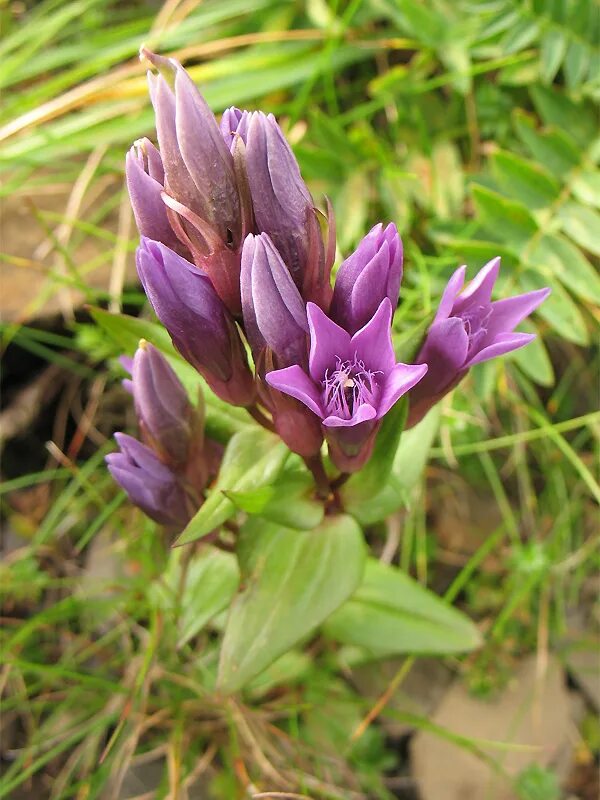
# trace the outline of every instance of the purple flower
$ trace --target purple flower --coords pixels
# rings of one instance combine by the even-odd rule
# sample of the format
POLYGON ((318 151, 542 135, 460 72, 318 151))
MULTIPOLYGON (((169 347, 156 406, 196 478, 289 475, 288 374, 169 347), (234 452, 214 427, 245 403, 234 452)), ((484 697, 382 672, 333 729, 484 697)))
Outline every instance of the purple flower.
MULTIPOLYGON (((149 73, 150 94, 155 111, 158 141, 165 175, 163 201, 169 208, 169 220, 179 239, 188 247, 196 264, 209 274, 217 292, 232 312, 239 313, 239 253, 246 230, 233 157, 225 142, 215 118, 188 74, 177 61, 155 55, 144 49, 141 53, 162 73, 157 76, 149 73)), ((143 234, 160 240, 156 233, 144 230, 143 234)))
POLYGON ((532 334, 514 332, 514 328, 540 305, 551 291, 546 288, 492 302, 491 295, 500 267, 500 258, 495 258, 483 267, 466 289, 461 292, 464 284, 466 267, 462 266, 452 275, 445 289, 436 315, 417 358, 417 363, 426 363, 430 366, 427 375, 410 393, 409 425, 414 425, 448 392, 457 385, 470 367, 524 346, 536 337, 532 334))
POLYGON ((247 336, 256 358, 265 347, 270 347, 275 355, 279 366, 306 362, 308 338, 308 324, 305 304, 287 268, 267 234, 250 235, 245 240, 242 252, 241 275, 241 290, 244 325, 247 336))
POLYGON ((248 126, 252 115, 251 112, 241 110, 235 107, 230 107, 224 111, 221 118, 220 127, 221 133, 232 154, 236 148, 236 144, 240 139, 245 146, 247 140, 248 126))
POLYGON ((200 446, 202 442, 202 427, 194 411, 183 386, 164 356, 152 345, 142 340, 133 360, 131 385, 137 415, 143 437, 152 448, 166 461, 174 465, 184 465, 187 461, 193 439, 200 439, 200 446))
POLYGON ((381 302, 372 319, 353 336, 330 319, 313 303, 308 303, 308 317, 311 341, 308 374, 298 364, 266 374, 266 381, 272 387, 301 401, 322 421, 332 458, 338 467, 344 471, 354 471, 364 464, 370 455, 379 422, 401 396, 414 386, 427 371, 427 365, 408 365, 396 362, 391 337, 392 304, 387 296, 381 302))
POLYGON ((304 299, 313 301, 327 309, 331 299, 329 277, 334 254, 330 247, 325 254, 320 226, 312 198, 302 178, 294 155, 273 115, 266 115, 261 112, 254 112, 247 118, 241 116, 236 131, 246 142, 245 162, 249 188, 252 199, 256 231, 267 233, 281 256, 304 299))
POLYGON ((254 384, 238 329, 206 274, 160 243, 142 237, 136 256, 138 273, 146 294, 158 317, 168 330, 174 344, 184 358, 200 372, 217 395, 233 405, 250 405, 254 398, 254 384))
POLYGON ((162 198, 164 190, 164 170, 160 153, 148 139, 144 138, 135 143, 126 156, 126 180, 135 219, 140 234, 160 241, 172 249, 184 254, 185 248, 175 234, 169 222, 166 206, 162 198))
POLYGON ((115 437, 122 452, 108 454, 105 460, 114 479, 127 493, 131 502, 140 508, 151 518, 161 524, 184 527, 191 517, 190 501, 173 471, 159 460, 149 447, 142 444, 132 437, 122 433, 116 433, 115 437))
POLYGON ((373 316, 383 298, 388 297, 394 309, 397 305, 402 275, 403 249, 401 240, 396 227, 392 222, 385 229, 380 222, 362 240, 356 250, 341 265, 337 273, 330 313, 332 319, 352 334, 365 325, 373 316))

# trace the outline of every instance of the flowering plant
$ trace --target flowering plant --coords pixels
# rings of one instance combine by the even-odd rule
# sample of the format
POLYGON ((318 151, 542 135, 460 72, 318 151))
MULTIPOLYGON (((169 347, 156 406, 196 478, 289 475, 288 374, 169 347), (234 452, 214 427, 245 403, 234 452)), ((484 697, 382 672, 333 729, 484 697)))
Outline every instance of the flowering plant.
POLYGON ((156 326, 125 367, 132 373, 126 384, 133 396, 142 441, 117 433, 119 451, 106 458, 112 475, 142 511, 172 532, 175 542, 235 551, 243 588, 236 591, 229 578, 214 613, 229 606, 217 680, 222 691, 235 691, 323 623, 325 635, 375 654, 407 651, 405 612, 421 610, 436 632, 419 645, 427 652, 465 651, 477 645, 479 635, 470 621, 393 568, 367 558, 362 524, 382 519, 402 505, 404 496, 396 482, 405 462, 426 449, 435 431, 436 405, 477 364, 523 346, 534 337, 513 331, 547 296, 546 288, 493 302, 491 298, 500 265, 499 258, 488 263, 464 290, 465 266, 452 275, 424 340, 414 343, 415 364, 398 362, 392 342, 392 324, 402 282, 403 246, 395 224, 376 225, 341 264, 331 285, 336 248, 333 212, 317 210, 292 151, 273 115, 229 108, 218 123, 181 64, 142 50, 152 67, 149 78, 159 148, 145 138, 134 145, 126 159, 127 184, 141 239, 136 257, 139 277, 154 312, 170 336, 171 348, 156 326), (190 397, 180 378, 188 385, 205 381, 203 395, 190 397), (386 619, 386 638, 372 639, 386 619))

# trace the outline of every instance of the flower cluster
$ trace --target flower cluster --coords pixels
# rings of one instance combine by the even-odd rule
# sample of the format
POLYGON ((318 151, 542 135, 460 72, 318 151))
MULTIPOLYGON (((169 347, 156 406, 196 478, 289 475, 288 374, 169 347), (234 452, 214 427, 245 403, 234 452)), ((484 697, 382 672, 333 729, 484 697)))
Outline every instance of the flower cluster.
MULTIPOLYGON (((489 262, 464 292, 465 266, 453 274, 414 364, 398 363, 391 342, 392 317, 398 302, 403 268, 403 246, 395 225, 376 225, 338 269, 333 289, 330 277, 335 255, 335 229, 332 211, 322 215, 316 208, 291 149, 273 115, 228 108, 218 123, 183 67, 176 61, 142 50, 142 54, 157 71, 149 71, 150 93, 156 116, 158 150, 147 138, 137 142, 126 157, 127 182, 141 241, 137 254, 137 269, 146 294, 180 354, 201 373, 215 393, 226 402, 244 407, 273 427, 290 448, 310 462, 327 442, 331 462, 343 473, 359 470, 369 458, 383 416, 408 392, 412 425, 461 380, 471 366, 526 344, 532 336, 512 332, 517 324, 544 300, 546 289, 492 303, 491 296, 500 260, 489 262), (249 366, 244 339, 251 351, 254 369, 249 366)), ((134 394, 143 432, 163 468, 190 439, 189 409, 163 395, 166 386, 137 380, 134 362, 134 394), (155 392, 155 406, 148 398, 155 392)), ((112 472, 124 486, 123 470, 152 472, 152 465, 121 435, 122 454, 111 459, 112 472)), ((148 508, 146 499, 129 492, 140 506, 148 508)))

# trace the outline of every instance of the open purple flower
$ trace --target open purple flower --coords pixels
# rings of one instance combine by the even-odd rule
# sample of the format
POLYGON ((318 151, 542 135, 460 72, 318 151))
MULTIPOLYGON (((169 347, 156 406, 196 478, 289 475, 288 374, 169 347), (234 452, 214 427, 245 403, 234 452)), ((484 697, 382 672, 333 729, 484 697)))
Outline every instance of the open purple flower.
POLYGON ((116 433, 115 437, 120 448, 120 452, 108 454, 105 460, 114 479, 127 493, 132 503, 142 509, 148 516, 161 524, 184 527, 191 517, 192 513, 190 502, 178 478, 170 468, 161 462, 152 450, 132 437, 122 433, 116 433))
POLYGON ((403 246, 396 227, 392 222, 385 227, 381 223, 373 227, 362 240, 355 251, 341 264, 337 273, 330 313, 331 318, 352 334, 365 325, 373 316, 383 298, 388 297, 394 309, 397 304, 402 276, 403 256, 403 246))
POLYGON ((298 364, 266 374, 266 381, 272 387, 301 401, 322 421, 333 460, 342 471, 355 471, 369 458, 379 421, 401 397, 427 373, 427 364, 409 365, 397 363, 392 345, 390 328, 393 310, 390 300, 386 297, 381 302, 372 319, 353 336, 330 319, 313 303, 308 304, 308 318, 311 341, 308 374, 298 364))
POLYGON ((430 366, 427 375, 410 393, 409 425, 415 425, 436 402, 457 385, 470 367, 522 347, 536 337, 532 334, 514 332, 514 328, 543 302, 551 290, 546 288, 492 302, 491 295, 500 267, 500 258, 495 258, 483 267, 463 292, 466 266, 461 266, 451 277, 445 289, 436 315, 417 358, 417 363, 426 363, 430 366))

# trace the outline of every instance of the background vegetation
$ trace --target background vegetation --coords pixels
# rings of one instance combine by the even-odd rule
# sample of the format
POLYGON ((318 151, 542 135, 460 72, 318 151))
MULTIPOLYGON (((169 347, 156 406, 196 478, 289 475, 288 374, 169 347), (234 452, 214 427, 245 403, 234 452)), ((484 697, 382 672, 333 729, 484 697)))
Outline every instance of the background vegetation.
MULTIPOLYGON (((195 782, 205 781, 202 797, 236 798, 276 788, 316 797, 412 797, 405 748, 384 723, 360 724, 376 702, 349 675, 350 655, 317 638, 274 666, 241 698, 224 704, 210 691, 221 615, 199 631, 198 609, 174 600, 156 527, 124 503, 103 466, 112 431, 129 424, 113 339, 87 313, 86 304, 138 314, 144 303, 131 268, 136 232, 123 184, 124 153, 136 137, 153 134, 153 117, 137 52, 141 43, 183 60, 216 113, 233 104, 275 112, 287 132, 315 197, 330 196, 337 215, 339 250, 345 255, 376 220, 395 220, 405 241, 405 277, 397 320, 397 349, 408 356, 426 327, 451 270, 466 261, 471 274, 493 255, 502 255, 501 293, 551 285, 553 293, 530 326, 540 338, 515 356, 478 367, 444 405, 428 468, 406 480, 406 509, 369 533, 375 551, 459 604, 478 623, 486 644, 467 660, 448 660, 453 671, 477 697, 494 697, 506 685, 523 655, 536 652, 540 664, 554 651, 568 668, 570 647, 594 637, 593 583, 598 567, 597 507, 600 491, 594 467, 600 419, 597 409, 600 195, 598 119, 600 8, 594 0, 353 0, 250 0, 167 0, 163 3, 46 0, 2 5, 0 166, 6 231, 3 237, 5 396, 2 510, 6 524, 1 579, 3 618, 2 666, 4 765, 0 797, 128 798, 132 771, 158 762, 157 775, 136 792, 142 798, 185 798, 195 782)), ((430 730, 502 768, 502 758, 480 752, 480 742, 435 726, 426 714, 394 710, 386 702, 408 673, 407 664, 395 666, 382 685, 381 721, 401 720, 409 730, 430 730)), ((553 771, 530 768, 512 787, 523 800, 561 796, 553 771)), ((600 736, 588 718, 578 741, 588 763, 597 752, 600 736)))

